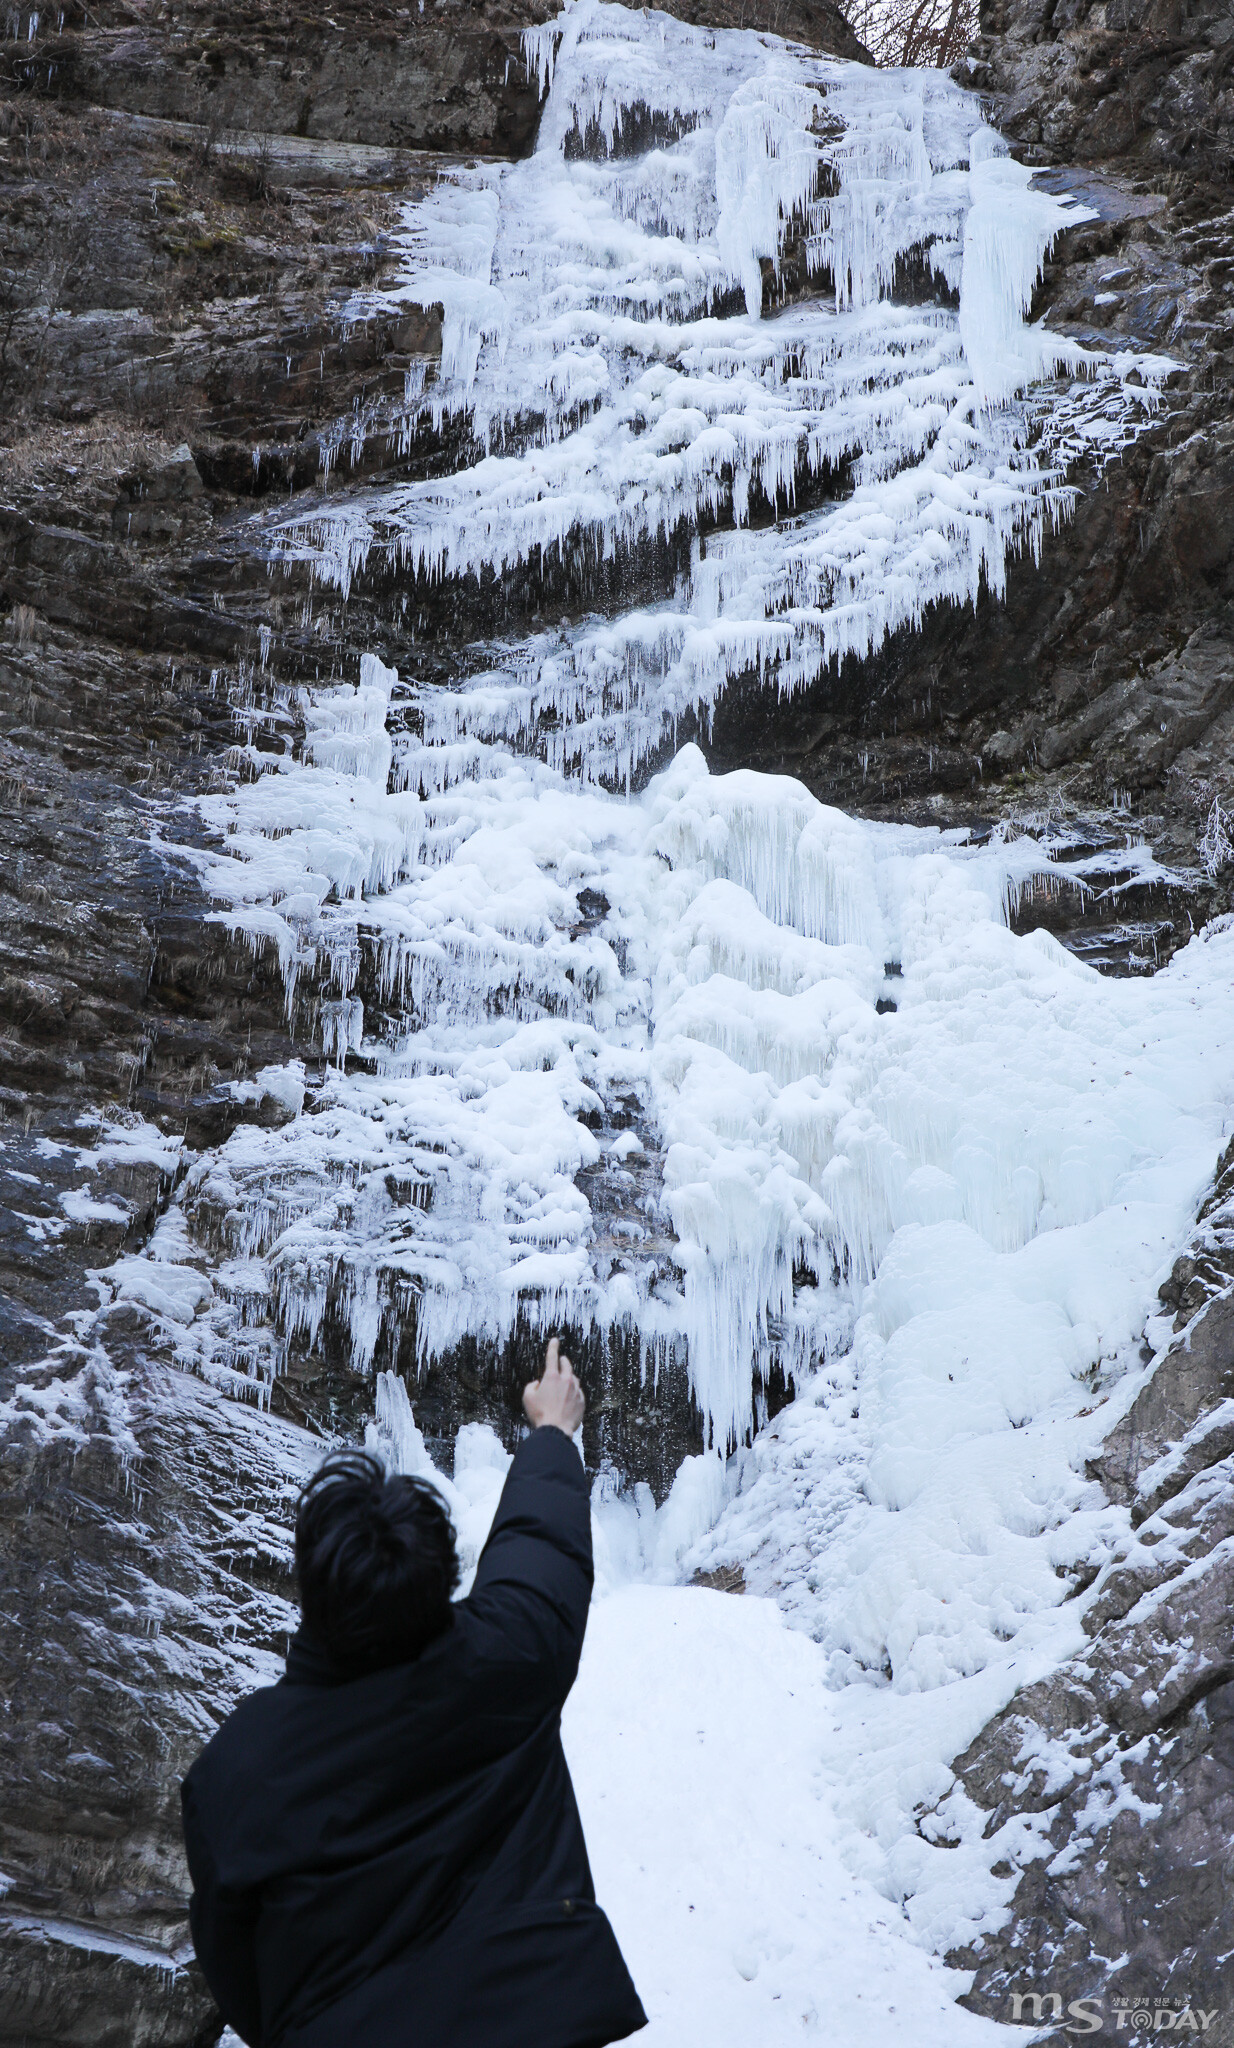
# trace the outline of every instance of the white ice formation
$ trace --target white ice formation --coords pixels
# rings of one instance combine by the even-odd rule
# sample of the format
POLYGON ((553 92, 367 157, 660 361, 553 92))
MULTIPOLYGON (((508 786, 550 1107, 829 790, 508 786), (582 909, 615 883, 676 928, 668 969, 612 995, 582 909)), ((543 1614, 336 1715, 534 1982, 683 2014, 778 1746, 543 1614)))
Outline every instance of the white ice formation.
MULTIPOLYGON (((443 369, 408 414, 460 419, 491 452, 450 477, 327 498, 278 525, 277 543, 345 586, 378 547, 407 593, 492 570, 546 577, 552 552, 618 552, 716 520, 669 603, 534 636, 444 688, 408 684, 370 653, 357 681, 284 693, 300 739, 282 756, 250 749, 250 778, 202 805, 218 846, 199 863, 223 922, 279 960, 290 1003, 309 990, 329 1071, 307 1094, 301 1069, 245 1082, 271 1109, 194 1165, 144 1264, 174 1266, 208 1243, 213 1291, 124 1274, 124 1287, 183 1304, 184 1355, 229 1385, 263 1391, 293 1344, 334 1325, 361 1370, 391 1356, 391 1332, 413 1327, 420 1362, 562 1320, 636 1341, 649 1373, 675 1347, 719 1448, 748 1437, 756 1388, 774 1363, 799 1384, 860 1383, 861 1430, 881 1403, 889 1415, 864 1482, 910 1530, 920 1448, 898 1450, 901 1326, 956 1313, 930 1287, 994 1304, 946 1386, 979 1381, 981 1414, 1019 1428, 1129 1344, 1149 1280, 1211 1158, 1230 1032, 1195 996, 1225 937, 1145 984, 1105 982, 1044 935, 1013 937, 1007 909, 1051 859, 1034 839, 872 825, 827 809, 793 781, 746 772, 714 776, 690 743, 635 796, 620 790, 680 715, 750 667, 781 691, 811 679, 830 655, 867 649, 938 596, 970 597, 1065 507, 1067 484, 1048 451, 1133 434, 1159 366, 1088 362, 1083 386, 1040 382, 1076 350, 1022 321, 1044 247, 1074 212, 1030 191, 965 94, 936 74, 873 74, 746 32, 701 33, 666 17, 581 0, 531 41, 550 88, 537 152, 524 163, 459 172, 406 211, 403 276, 385 296, 443 308, 443 369), (1120 1230, 1133 1233, 1116 1310, 1092 1310, 1069 1261, 1111 1257, 1120 1230), (1178 1154, 1166 1208, 1133 1226, 1139 1187, 1178 1154), (908 274, 959 291, 959 306, 896 303, 908 274), (988 1356, 1007 1314, 1017 1330, 1004 1367, 988 1356), (797 299, 778 307, 776 277, 795 265, 797 299)), ((845 1622, 846 1655, 929 1684, 1013 1624, 989 1588, 937 1626, 931 1595, 845 1622)), ((985 1488, 981 1544, 1017 1510, 985 1488)), ((932 1384, 922 1419, 962 1402, 932 1384)))
MULTIPOLYGON (((1052 861, 1036 840, 871 824, 826 808, 790 779, 710 771, 693 743, 646 780, 683 717, 707 712, 734 675, 786 693, 947 600, 1001 591, 1009 549, 1033 547, 1068 508, 1067 462, 1086 450, 1102 461, 1143 423, 1164 365, 1090 358, 1024 321, 1043 250, 1076 211, 1032 192, 966 95, 936 73, 871 73, 748 32, 699 31, 667 17, 580 0, 530 41, 549 91, 537 151, 523 163, 460 170, 405 213, 402 275, 381 300, 442 308, 441 374, 407 402, 406 445, 429 427, 476 458, 449 476, 330 494, 278 524, 272 547, 344 592, 376 568, 413 618, 438 583, 478 593, 497 575, 566 590, 581 563, 678 563, 672 595, 476 650, 450 688, 413 684, 367 653, 357 681, 283 692, 298 741, 282 756, 250 749, 247 780, 202 806, 217 843, 200 868, 227 927, 278 958, 291 1002, 314 1005, 329 1071, 267 1073, 244 1085, 268 1110, 194 1165, 146 1255, 115 1276, 121 1290, 164 1310, 187 1362, 232 1389, 263 1395, 292 1345, 333 1330, 361 1370, 387 1362, 408 1327, 421 1362, 561 1320, 635 1342, 649 1372, 674 1348, 720 1449, 747 1438, 760 1377, 778 1362, 799 1397, 736 1458, 691 1460, 665 1508, 605 1496, 604 1542, 663 1576, 701 1561, 737 1561, 826 1645, 835 1678, 953 1702, 907 1736, 887 1708, 885 1764, 854 1766, 885 1889, 914 1898, 930 1939, 972 1932, 962 1886, 931 1920, 928 1845, 901 1812, 946 1787, 945 1760, 1071 1627, 1066 1572, 1109 1540, 1111 1514, 1082 1477, 1084 1455, 1134 1384, 1146 1312, 1214 1159, 1234 1092, 1233 931, 1212 929, 1151 980, 1104 980, 1043 933, 1014 937, 1007 910, 1052 861), (208 1261, 210 1286, 172 1271, 208 1261)), ((386 1381, 379 1429, 404 1463, 423 1457, 400 1382, 386 1381)))
POLYGON ((479 741, 536 749, 551 766, 620 786, 686 714, 706 715, 730 677, 753 673, 788 693, 849 652, 861 657, 936 601, 1001 592, 1009 550, 1033 549, 1071 504, 1061 458, 1120 445, 1155 401, 1162 363, 1093 357, 1023 320, 1046 248, 1084 209, 1027 189, 1028 175, 981 124, 977 102, 936 72, 873 73, 750 33, 703 34, 672 19, 581 0, 528 41, 550 89, 537 149, 525 163, 460 172, 406 212, 399 282, 353 302, 350 317, 409 304, 443 310, 442 374, 405 412, 404 432, 464 422, 485 456, 455 474, 325 502, 287 518, 273 546, 346 592, 359 571, 386 564, 404 584, 564 570, 585 559, 622 566, 649 548, 675 549, 679 567, 673 597, 480 652, 476 672, 423 703, 425 737, 443 748, 479 741), (1049 401, 1003 403, 1064 365, 1088 375, 1049 401))
MULTIPOLYGON (((321 1042, 336 1071, 295 1127, 246 1129, 190 1176, 187 1199, 227 1253, 213 1355, 262 1382, 288 1342, 342 1315, 356 1364, 370 1365, 384 1324, 413 1316, 421 1362, 472 1336, 500 1344, 518 1316, 634 1332, 650 1360, 679 1344, 716 1442, 747 1433, 751 1378, 777 1359, 792 1376, 845 1339, 853 1301, 905 1213, 898 1185, 949 1157, 950 1124, 928 1143, 855 1136, 893 1029, 874 1010, 890 962, 911 987, 905 905, 940 858, 991 922, 1042 856, 1028 841, 979 849, 872 829, 824 810, 796 786, 741 775, 713 781, 691 747, 635 801, 613 799, 683 713, 708 707, 728 676, 753 670, 783 693, 945 598, 1001 588, 1006 555, 1066 509, 1068 487, 1048 451, 1086 433, 1098 450, 1136 430, 1161 366, 1087 362, 1088 384, 1015 397, 1078 351, 1022 321, 1045 247, 1076 209, 1030 192, 967 96, 936 73, 876 74, 745 32, 707 32, 584 0, 529 40, 549 91, 538 147, 527 162, 460 172, 406 210, 402 272, 383 301, 442 307, 443 364, 406 423, 458 421, 491 452, 444 479, 350 492, 282 520, 275 545, 345 588, 378 547, 412 603, 429 581, 513 571, 531 577, 695 534, 672 601, 485 650, 453 688, 410 686, 368 654, 358 684, 298 692, 301 745, 282 759, 251 752, 256 779, 205 806, 221 842, 204 875, 229 924, 318 991, 321 1042), (598 1229, 585 1187, 597 1171, 636 1186, 630 1153, 664 1163, 657 1212, 598 1229), (908 274, 959 293, 959 311, 894 298, 908 274), (796 302, 777 306, 777 281, 794 266, 796 302)), ((1032 1232, 1036 1197, 986 1191, 974 1226, 1032 1232)))

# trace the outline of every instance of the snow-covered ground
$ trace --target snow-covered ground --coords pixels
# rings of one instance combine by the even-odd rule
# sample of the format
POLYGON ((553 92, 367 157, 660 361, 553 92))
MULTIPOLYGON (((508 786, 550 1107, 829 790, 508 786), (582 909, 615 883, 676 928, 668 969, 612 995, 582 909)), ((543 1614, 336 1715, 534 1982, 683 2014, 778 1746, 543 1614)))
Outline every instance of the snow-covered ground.
MULTIPOLYGON (((339 493, 281 519, 269 545, 343 591, 379 557, 415 597, 430 580, 621 559, 694 533, 671 598, 476 648, 448 690, 407 684, 376 652, 357 653, 357 679, 282 694, 288 752, 250 751, 253 778, 202 807, 218 841, 200 867, 230 929, 277 953, 288 988, 319 980, 330 1075, 310 1093, 296 1064, 245 1082, 279 1109, 194 1165, 147 1252, 115 1269, 112 1286, 165 1316, 186 1362, 232 1392, 261 1398, 292 1342, 341 1321, 357 1367, 370 1368, 384 1329, 413 1315, 421 1358, 507 1338, 517 1319, 637 1334, 649 1374, 672 1348, 685 1356, 712 1441, 662 1504, 602 1473, 594 1499, 601 1592, 567 1734, 604 1896, 666 2045, 746 2048, 806 2034, 962 2044, 980 2034, 931 1955, 994 1925, 1012 1884, 991 1867, 1033 1849, 1032 1823, 985 1843, 948 1765, 1013 1690, 1077 1647, 1080 1569, 1109 1556, 1126 1522, 1084 1477, 1085 1461, 1140 1384, 1145 1324, 1228 1128, 1234 1096, 1233 931, 1212 927, 1151 980, 1105 981, 1043 933, 1014 937, 1006 913, 1049 853, 1007 830, 985 839, 846 818, 783 777, 712 774, 694 745, 629 795, 650 756, 740 672, 790 693, 945 598, 970 599, 1067 512, 1066 455, 1117 448, 1148 417, 1163 364, 1090 358, 1023 321, 1044 248, 1074 212, 1032 191, 966 96, 938 74, 872 74, 759 37, 580 0, 531 41, 551 88, 537 151, 524 163, 464 170, 406 212, 402 275, 381 300, 444 308, 442 377, 408 399, 408 430, 461 415, 486 453, 450 477, 339 493), (626 1204, 621 1242, 597 1229, 582 1175, 602 1168, 626 1204), (746 1443, 759 1386, 775 1364, 796 1383, 793 1403, 746 1443), (959 301, 896 303, 904 258, 959 301), (745 1600, 681 1584, 715 1565, 742 1567, 745 1600), (604 152, 640 108, 653 140, 638 154, 604 152), (776 305, 788 262, 827 290, 776 305)), ((464 1431, 448 1493, 473 1557, 505 1465, 491 1431, 464 1431)), ((403 1383, 381 1376, 373 1435, 403 1470, 426 1465, 403 1383)))
POLYGON ((786 1627, 772 1603, 697 1589, 629 1587, 595 1602, 581 1673, 565 1717, 565 1742, 585 1824, 598 1895, 614 1923, 649 2016, 648 2048, 768 2048, 804 2041, 862 2040, 873 2048, 974 2048, 1003 2039, 1001 2030, 954 2005, 967 1980, 903 1939, 899 1914, 867 1879, 855 1875, 832 1795, 849 1755, 823 1658, 808 1638, 786 1627))

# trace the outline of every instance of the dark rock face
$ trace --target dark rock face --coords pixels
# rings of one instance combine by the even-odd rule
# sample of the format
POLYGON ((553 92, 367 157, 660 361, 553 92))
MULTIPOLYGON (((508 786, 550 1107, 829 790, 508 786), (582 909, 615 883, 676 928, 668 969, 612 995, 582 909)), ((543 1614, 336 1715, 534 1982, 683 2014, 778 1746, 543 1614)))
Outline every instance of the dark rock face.
POLYGON ((78 1362, 67 1349, 54 1370, 22 1375, 27 1390, 5 1428, 1 1547, 5 1588, 2 1866, 10 1882, 0 1912, 0 2040, 38 2048, 214 2040, 219 2025, 187 1945, 184 1874, 178 1839, 178 1779, 238 1693, 275 1677, 295 1613, 288 1600, 289 1507, 313 1460, 303 1433, 243 1405, 221 1401, 204 1384, 157 1361, 141 1321, 124 1309, 95 1331, 91 1357, 78 1362))
POLYGON ((1017 139, 1042 151, 1044 160, 1103 164, 1115 159, 1127 160, 1156 181, 1178 173, 1186 184, 1227 182, 1234 157, 1234 45, 1228 8, 1218 0, 1117 0, 1103 6, 1084 0, 985 0, 972 68, 973 83, 1000 94, 1003 118, 1017 139))
POLYGON ((264 130, 281 135, 419 149, 521 154, 535 137, 539 100, 521 62, 520 30, 554 11, 546 4, 486 6, 459 0, 424 12, 351 2, 328 17, 266 4, 241 19, 223 19, 211 5, 180 7, 174 18, 122 6, 64 10, 63 27, 9 58, 15 83, 106 109, 204 124, 212 130, 264 130))
POLYGON ((1178 1330, 1088 1470, 1130 1514, 1129 1532, 1084 1595, 1082 1624, 1091 1646, 1052 1676, 1021 1691, 955 1763, 964 1790, 987 1815, 983 1833, 1006 1840, 1010 1865, 1022 1871, 1006 1926, 959 1959, 977 1972, 968 2004, 999 2019, 1014 2017, 1013 1995, 1054 1993, 1063 2005, 1089 1999, 1113 2029, 1120 2005, 1129 2039, 1149 2039, 1153 2027, 1131 2020, 1135 2010, 1209 2012, 1205 2038, 1224 2044, 1234 2040, 1228 1960, 1234 1939, 1229 1847, 1234 1827, 1234 1562, 1234 1400, 1234 1172, 1226 1154, 1194 1244, 1163 1291, 1165 1307, 1177 1307, 1178 1330), (1037 1817, 1027 1844, 1022 1818, 1037 1817))

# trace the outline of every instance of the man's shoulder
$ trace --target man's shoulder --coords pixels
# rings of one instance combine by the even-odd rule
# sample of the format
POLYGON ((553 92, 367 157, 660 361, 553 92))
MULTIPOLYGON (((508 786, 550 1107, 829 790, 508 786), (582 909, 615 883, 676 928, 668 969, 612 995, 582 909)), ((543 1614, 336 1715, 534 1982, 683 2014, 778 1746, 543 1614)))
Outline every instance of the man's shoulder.
POLYGON ((297 1763, 328 1757, 336 1741, 381 1743, 405 1739, 397 1731, 418 1725, 421 1733, 430 1734, 443 1714, 452 1709, 476 1651, 474 1622, 464 1601, 452 1605, 450 1626, 415 1659, 328 1683, 304 1679, 292 1671, 241 1699, 212 1736, 189 1774, 199 1780, 217 1771, 261 1784, 268 1774, 282 1779, 297 1763))
POLYGON ((233 1779, 238 1771, 261 1780, 268 1756, 277 1751, 284 1738, 291 1690, 282 1679, 260 1688, 240 1699, 218 1726, 187 1773, 186 1782, 190 1787, 202 1784, 220 1770, 233 1779))

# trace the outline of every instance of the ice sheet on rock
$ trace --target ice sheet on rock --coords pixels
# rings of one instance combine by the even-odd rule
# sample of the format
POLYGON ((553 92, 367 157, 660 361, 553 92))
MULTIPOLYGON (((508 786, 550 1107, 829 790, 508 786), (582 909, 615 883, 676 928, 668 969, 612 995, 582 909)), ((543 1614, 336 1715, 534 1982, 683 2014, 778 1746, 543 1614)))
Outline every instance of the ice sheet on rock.
POLYGON ((183 1210, 177 1205, 161 1218, 142 1252, 123 1256, 107 1269, 105 1280, 115 1300, 136 1302, 160 1322, 175 1329, 186 1328, 214 1301, 214 1289, 202 1268, 201 1252, 191 1239, 183 1210))
POLYGON ((1041 328, 1024 326, 1045 256, 1063 227, 1096 218, 1092 208, 1060 205, 1058 201, 1031 189, 1032 169, 1011 160, 997 136, 979 128, 970 141, 971 204, 965 223, 960 292, 959 328, 977 389, 984 405, 1000 405, 1030 384, 1052 375, 1063 363, 1075 367, 1084 352, 1041 328))
POLYGON ((1085 1492, 1072 1467, 1078 1409, 1090 1409, 1129 1365, 1159 1278, 1210 1169, 1230 1111, 1234 1051, 1216 992, 1227 969, 1225 933, 1195 944, 1149 983, 1108 982, 1031 937, 1017 940, 994 920, 953 863, 921 864, 902 914, 899 1010, 876 1025, 877 1060, 836 1125, 831 1157, 819 1181, 851 1257, 866 1263, 852 1357, 764 1441, 728 1535, 753 1567, 760 1517, 775 1522, 776 1442, 792 1430, 829 1466, 862 1461, 861 1542, 887 1548, 882 1577, 855 1563, 839 1533, 852 1500, 833 1519, 821 1489, 809 1570, 788 1569, 794 1602, 823 1601, 840 1655, 908 1690, 980 1669, 1023 1615, 1062 1596, 1041 1531, 1063 1526, 1085 1492), (1017 1554, 1031 1563, 1031 1591, 1019 1606, 1017 1554), (845 1427, 847 1389, 860 1407, 860 1428, 845 1427))
POLYGON ((137 1462, 143 1453, 134 1430, 135 1417, 129 1399, 130 1375, 114 1366, 103 1344, 95 1340, 85 1345, 56 1332, 47 1358, 32 1363, 25 1377, 15 1377, 4 1400, 0 1400, 0 1425, 38 1443, 57 1443, 75 1454, 88 1448, 92 1439, 104 1436, 121 1466, 137 1462))
MULTIPOLYGON (((961 1224, 999 1255, 1102 1212, 1139 1158, 1169 1149, 1176 1101, 1122 1087, 1116 1119, 1079 1141, 1074 1106, 1105 1068, 1090 1061, 1122 999, 1042 933, 1016 940, 1004 923, 1026 881, 1049 876, 1049 856, 1027 835, 969 847, 961 836, 869 825, 828 810, 790 780, 744 773, 716 778, 689 747, 637 802, 625 803, 492 749, 484 775, 421 798, 345 777, 365 847, 415 807, 418 828, 387 886, 315 902, 294 946, 347 985, 347 1040, 367 1070, 330 1077, 309 1116, 275 1131, 245 1127, 189 1180, 185 1198, 213 1218, 235 1266, 234 1313, 244 1328, 255 1259, 277 1305, 278 1345, 315 1337, 327 1312, 345 1324, 357 1366, 370 1364, 382 1331, 414 1311, 419 1358, 442 1356, 468 1335, 501 1344, 520 1318, 545 1328, 558 1318, 685 1347, 698 1400, 720 1447, 746 1434, 752 1385, 778 1365, 793 1377, 845 1347, 862 1294, 902 1228, 961 1224), (581 1171, 625 1165, 594 1133, 620 1091, 638 1102, 662 1149, 662 1207, 638 1226, 673 1249, 599 1254, 581 1171), (899 1010, 880 1016, 875 1004, 890 986, 899 1010)), ((305 890, 289 864, 318 860, 315 842, 256 832, 253 819, 283 820, 282 785, 318 788, 326 770, 294 765, 215 803, 233 811, 235 851, 212 856, 211 876, 275 919, 305 890)), ((221 1307, 193 1341, 225 1333, 221 1307)), ((1086 1332, 1067 1371, 1087 1371, 1086 1332)))
MULTIPOLYGON (((1081 1605, 1069 1593, 1128 1542, 1127 1514, 1085 1477, 1086 1464, 1143 1381, 1140 1334, 1230 1125, 1234 1059, 1223 992, 1234 960, 1228 932, 1197 940, 1151 981, 1111 982, 1064 963, 1055 947, 951 919, 951 940, 923 955, 905 936, 904 975, 880 1078, 839 1132, 828 1197, 847 1182, 868 1222, 883 1208, 885 1241, 859 1302, 853 1341, 742 1455, 739 1490, 712 1533, 685 1558, 686 1569, 740 1563, 750 1588, 773 1595, 828 1655, 842 1733, 830 1797, 851 1828, 850 1857, 889 1898, 902 1899, 920 1938, 942 1949, 997 1923, 1004 1882, 990 1865, 1037 1855, 1031 1818, 987 1840, 985 1820, 955 1789, 949 1763, 1014 1693, 1082 1646, 1081 1605)), ((932 889, 920 898, 919 937, 944 905, 932 889)))
POLYGON ((671 602, 515 649, 486 676, 425 717, 454 721, 453 740, 517 733, 556 765, 620 784, 688 711, 707 713, 727 680, 753 667, 783 692, 801 687, 846 652, 866 653, 937 600, 973 601, 983 583, 1000 595, 1009 551, 1032 549, 1069 508, 1064 461, 1121 446, 1149 417, 1166 363, 1098 358, 1023 322, 1045 249, 1084 209, 1036 192, 981 123, 978 102, 935 72, 874 73, 743 31, 705 35, 677 21, 584 0, 528 38, 550 88, 535 155, 519 165, 461 171, 407 211, 402 277, 384 292, 355 300, 351 317, 405 303, 445 307, 442 371, 404 425, 463 413, 489 455, 454 475, 362 493, 285 518, 275 533, 274 554, 303 559, 345 592, 375 549, 404 577, 459 578, 587 552, 605 559, 707 522, 736 527, 699 550, 671 602), (766 265, 773 303, 789 243, 821 294, 762 319, 766 265), (907 261, 959 295, 960 309, 893 303, 907 261), (1064 365, 1088 372, 1093 390, 1016 398, 1064 365), (760 507, 777 515, 769 531, 748 525, 760 507), (797 513, 803 488, 824 503, 797 513))
POLYGON ((496 173, 480 171, 466 184, 444 181, 435 187, 404 227, 399 240, 405 266, 398 286, 390 296, 393 303, 442 308, 441 376, 449 386, 469 395, 474 383, 481 342, 506 342, 509 310, 505 298, 490 283, 499 216, 496 173))
POLYGON ((336 915, 335 905, 359 905, 367 893, 388 889, 416 858, 423 830, 422 807, 414 793, 386 794, 394 748, 387 726, 390 693, 399 676, 369 653, 361 658, 361 683, 300 692, 297 705, 303 733, 299 755, 284 754, 270 771, 269 757, 255 756, 257 778, 220 797, 201 800, 202 816, 222 841, 219 852, 193 855, 207 894, 228 907, 213 914, 259 952, 273 946, 284 979, 290 1012, 301 970, 328 964, 327 986, 336 1000, 331 1051, 343 1056, 358 1047, 362 1018, 349 1001, 358 966, 355 918, 336 915))
POLYGON ((402 863, 383 891, 352 893, 348 869, 333 893, 323 888, 317 839, 281 830, 295 771, 242 787, 217 805, 233 824, 223 852, 206 860, 206 886, 230 892, 236 920, 258 937, 269 918, 296 974, 310 964, 339 995, 324 1005, 325 1038, 345 1001, 348 1038, 309 1115, 272 1130, 246 1125, 189 1175, 184 1200, 225 1256, 217 1274, 221 1303, 192 1341, 203 1369, 225 1371, 240 1357, 258 1382, 277 1369, 289 1341, 314 1341, 328 1313, 347 1330, 354 1364, 368 1367, 383 1324, 414 1316, 418 1356, 440 1357, 466 1337, 501 1343, 520 1315, 536 1326, 566 1315, 639 1329, 649 1343, 672 1340, 673 1312, 649 1297, 656 1271, 633 1264, 603 1270, 591 1256, 592 1217, 576 1177, 601 1159, 601 1144, 588 1126, 617 1088, 638 1089, 646 1069, 647 989, 639 970, 624 971, 605 932, 580 929, 579 890, 631 894, 612 874, 637 858, 637 834, 624 807, 507 758, 486 778, 422 800, 300 767, 305 814, 329 797, 347 806, 363 846, 397 836, 410 804, 419 819, 416 860, 402 863), (363 1000, 352 992, 360 974, 367 998, 377 1005, 380 1035, 365 1036, 363 1000), (363 1050, 368 1073, 344 1074, 347 1049, 363 1050))

